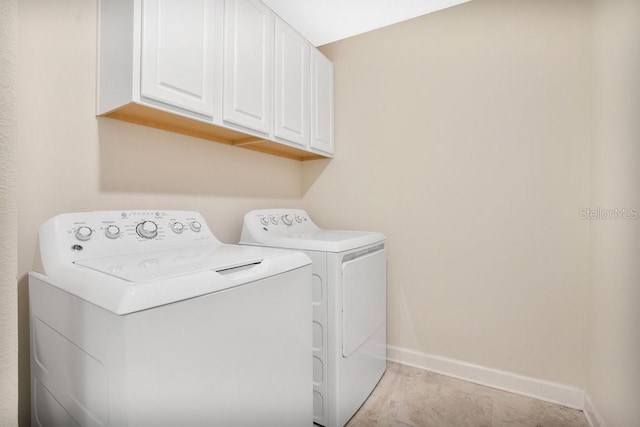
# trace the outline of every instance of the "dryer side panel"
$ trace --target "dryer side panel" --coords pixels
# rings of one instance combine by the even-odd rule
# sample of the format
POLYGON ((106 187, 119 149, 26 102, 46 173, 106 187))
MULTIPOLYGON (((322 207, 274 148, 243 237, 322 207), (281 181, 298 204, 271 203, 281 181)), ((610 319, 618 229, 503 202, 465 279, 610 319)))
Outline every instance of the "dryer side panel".
POLYGON ((313 276, 312 280, 313 338, 312 348, 313 352, 313 393, 314 397, 313 410, 313 422, 326 427, 329 403, 328 388, 329 363, 328 354, 329 338, 328 302, 329 296, 327 268, 327 252, 306 251, 305 254, 311 258, 312 262, 313 276))

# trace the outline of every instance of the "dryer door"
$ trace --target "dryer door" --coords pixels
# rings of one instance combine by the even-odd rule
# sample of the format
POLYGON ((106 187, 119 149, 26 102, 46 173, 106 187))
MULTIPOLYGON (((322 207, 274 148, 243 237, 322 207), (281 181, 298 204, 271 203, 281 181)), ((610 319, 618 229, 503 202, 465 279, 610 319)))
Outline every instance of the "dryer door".
POLYGON ((384 247, 376 251, 367 253, 351 259, 344 257, 348 260, 342 263, 343 311, 342 327, 343 331, 342 350, 343 357, 348 357, 372 336, 386 320, 386 259, 384 247))

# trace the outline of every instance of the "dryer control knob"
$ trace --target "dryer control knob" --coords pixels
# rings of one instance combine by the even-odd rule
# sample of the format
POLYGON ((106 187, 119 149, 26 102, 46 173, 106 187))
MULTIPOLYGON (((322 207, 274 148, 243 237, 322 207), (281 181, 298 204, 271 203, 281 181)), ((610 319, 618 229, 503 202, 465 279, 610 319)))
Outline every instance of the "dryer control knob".
POLYGON ((268 226, 269 224, 269 218, 265 216, 260 218, 260 221, 263 226, 268 226))
POLYGON ((293 224, 293 219, 291 215, 287 214, 286 214, 282 216, 282 221, 285 225, 290 226, 293 224))
POLYGON ((279 218, 276 216, 271 216, 270 221, 271 219, 272 224, 277 225, 278 225, 279 221, 279 218))
POLYGON ((301 223, 303 220, 302 216, 298 215, 295 215, 295 219, 297 223, 301 223))
POLYGON ((76 229, 75 236, 78 240, 85 241, 89 240, 91 238, 92 232, 91 228, 87 226, 82 226, 77 229, 77 231, 76 229))
POLYGON ((147 239, 152 239, 156 237, 158 233, 158 228, 157 224, 152 221, 144 221, 136 226, 136 230, 137 234, 141 237, 147 239))
POLYGON ((198 222, 198 221, 194 221, 190 223, 190 227, 192 231, 196 232, 200 232, 201 230, 201 223, 198 222))
POLYGON ((118 226, 114 225, 109 225, 105 230, 105 234, 107 238, 111 239, 115 239, 119 237, 120 235, 120 229, 118 226))
POLYGON ((184 225, 180 222, 175 222, 171 224, 171 230, 176 233, 179 234, 183 232, 184 230, 184 225))

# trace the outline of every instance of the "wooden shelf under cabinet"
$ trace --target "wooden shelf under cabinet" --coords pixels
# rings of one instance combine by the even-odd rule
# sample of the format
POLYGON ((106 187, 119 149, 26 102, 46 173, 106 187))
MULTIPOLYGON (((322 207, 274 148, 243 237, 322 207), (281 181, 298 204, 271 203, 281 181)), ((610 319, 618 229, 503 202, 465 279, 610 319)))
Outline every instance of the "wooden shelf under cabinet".
POLYGON ((327 158, 328 157, 272 141, 262 139, 229 129, 159 110, 132 102, 107 113, 102 116, 187 135, 274 155, 302 161, 327 158))

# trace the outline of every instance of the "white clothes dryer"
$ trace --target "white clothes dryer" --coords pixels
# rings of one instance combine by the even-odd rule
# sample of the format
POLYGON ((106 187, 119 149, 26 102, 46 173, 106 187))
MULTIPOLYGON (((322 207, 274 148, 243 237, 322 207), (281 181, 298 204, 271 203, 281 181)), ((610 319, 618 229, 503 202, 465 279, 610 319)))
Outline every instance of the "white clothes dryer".
POLYGON ((43 224, 39 231, 41 254, 45 274, 29 273, 31 361, 32 424, 38 426, 113 426, 120 427, 171 426, 303 426, 312 424, 311 308, 306 304, 311 297, 311 262, 303 253, 223 244, 213 236, 200 214, 186 211, 110 211, 58 215, 43 224))
POLYGON ((384 234, 369 232, 324 230, 315 225, 305 211, 292 209, 253 210, 245 215, 240 244, 300 250, 311 258, 313 271, 313 359, 314 423, 328 427, 343 427, 368 397, 386 370, 386 264, 385 239, 384 234))

